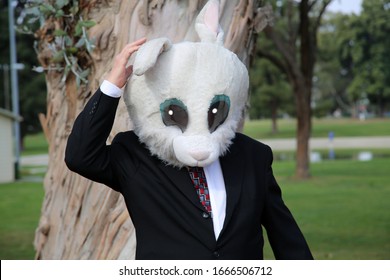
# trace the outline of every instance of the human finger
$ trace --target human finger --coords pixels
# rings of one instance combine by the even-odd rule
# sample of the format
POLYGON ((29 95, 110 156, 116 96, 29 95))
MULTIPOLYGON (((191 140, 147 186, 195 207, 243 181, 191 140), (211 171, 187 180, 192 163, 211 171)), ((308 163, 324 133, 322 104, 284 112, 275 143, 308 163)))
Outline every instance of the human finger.
POLYGON ((130 58, 131 55, 135 52, 146 42, 146 38, 142 38, 138 40, 126 45, 123 49, 124 55, 130 58))
POLYGON ((139 46, 146 42, 147 38, 146 40, 146 37, 142 37, 144 38, 141 38, 127 45, 132 45, 136 46, 140 45, 139 46))
POLYGON ((126 78, 127 78, 132 74, 133 70, 133 65, 128 65, 130 66, 126 67, 126 78))
POLYGON ((142 44, 146 42, 146 38, 142 38, 138 40, 133 42, 126 45, 119 54, 118 60, 121 61, 122 64, 126 64, 132 54, 138 50, 141 46, 142 44))
POLYGON ((131 55, 140 48, 141 45, 146 42, 146 38, 141 38, 141 39, 126 45, 119 54, 115 57, 113 66, 107 78, 107 80, 111 82, 121 88, 125 85, 128 79, 132 73, 132 66, 127 66, 129 60, 131 55))

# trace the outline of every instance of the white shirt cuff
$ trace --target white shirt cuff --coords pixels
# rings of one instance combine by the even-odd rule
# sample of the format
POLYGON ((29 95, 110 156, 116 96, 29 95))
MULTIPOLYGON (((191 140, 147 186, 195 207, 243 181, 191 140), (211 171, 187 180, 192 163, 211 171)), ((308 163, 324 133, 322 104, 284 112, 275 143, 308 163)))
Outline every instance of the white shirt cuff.
POLYGON ((100 87, 100 89, 104 94, 109 96, 111 97, 118 98, 122 96, 124 90, 123 89, 118 87, 112 83, 106 80, 104 80, 100 87))

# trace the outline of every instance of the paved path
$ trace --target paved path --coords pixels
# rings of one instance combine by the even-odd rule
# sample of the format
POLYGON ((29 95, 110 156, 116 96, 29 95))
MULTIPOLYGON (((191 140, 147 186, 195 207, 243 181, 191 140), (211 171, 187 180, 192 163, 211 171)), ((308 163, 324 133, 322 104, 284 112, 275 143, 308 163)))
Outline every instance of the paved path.
MULTIPOLYGON (((310 149, 327 149, 333 147, 334 149, 341 148, 354 148, 358 149, 379 148, 390 148, 390 136, 380 136, 376 137, 335 137, 332 142, 327 138, 310 138, 310 149)), ((269 145, 272 149, 276 151, 281 150, 296 150, 296 139, 265 139, 260 141, 269 145)))
POLYGON ((43 154, 39 155, 21 156, 20 165, 23 166, 44 166, 48 165, 48 155, 47 154, 43 154))
MULTIPOLYGON (((341 148, 351 148, 360 149, 379 148, 390 149, 390 136, 382 136, 378 137, 335 137, 331 144, 328 138, 312 138, 310 141, 310 149, 327 149, 333 147, 334 149, 341 148)), ((296 150, 296 139, 266 139, 261 141, 269 146, 275 151, 296 150)), ((48 154, 44 155, 23 156, 21 159, 21 165, 36 166, 46 166, 48 163, 48 154)))

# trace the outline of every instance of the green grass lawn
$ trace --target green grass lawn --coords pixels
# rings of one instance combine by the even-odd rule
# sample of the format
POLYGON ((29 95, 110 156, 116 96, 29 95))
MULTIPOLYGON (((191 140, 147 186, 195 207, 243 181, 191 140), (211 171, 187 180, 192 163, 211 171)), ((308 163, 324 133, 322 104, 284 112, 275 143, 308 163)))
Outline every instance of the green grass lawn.
MULTIPOLYGON (((389 171, 390 159, 375 159, 368 162, 363 162, 348 160, 325 161, 311 165, 312 179, 305 181, 300 181, 293 179, 294 167, 294 161, 278 161, 274 163, 274 173, 282 189, 284 200, 294 215, 309 244, 316 259, 390 259, 390 176, 389 171)), ((17 182, 10 184, 0 184, 0 259, 31 259, 35 256, 32 244, 35 230, 38 224, 43 195, 42 183, 17 182)), ((267 259, 272 259, 273 255, 268 244, 266 244, 265 255, 267 259)))
POLYGON ((0 259, 33 259, 35 254, 33 243, 35 231, 37 227, 40 215, 40 211, 44 194, 43 186, 41 182, 22 182, 0 184, 0 259))
MULTIPOLYGON (((354 119, 313 119, 312 128, 312 137, 328 137, 328 133, 332 130, 335 134, 335 137, 366 136, 390 136, 390 119, 370 119, 365 121, 361 121, 354 119)), ((279 131, 276 135, 271 133, 271 120, 261 120, 245 121, 244 133, 256 139, 279 138, 295 138, 296 124, 295 119, 278 119, 278 125, 279 131)))
MULTIPOLYGON (((390 158, 390 149, 381 148, 377 148, 373 147, 374 148, 356 149, 355 148, 351 149, 346 148, 344 149, 336 149, 334 152, 335 159, 347 159, 358 160, 359 155, 362 151, 366 152, 370 152, 374 158, 390 158)), ((290 151, 273 151, 274 156, 274 160, 277 161, 295 160, 296 156, 296 150, 292 150, 290 151)), ((315 152, 320 154, 321 159, 325 160, 329 159, 329 149, 314 149, 310 152, 315 152)))
POLYGON ((34 134, 25 136, 24 143, 24 147, 21 153, 23 155, 28 155, 47 154, 48 152, 48 144, 45 137, 43 133, 36 133, 38 134, 34 134))
MULTIPOLYGON (((307 181, 299 181, 293 179, 294 162, 274 162, 274 172, 283 192, 284 200, 294 215, 309 244, 316 259, 390 259, 390 176, 389 171, 390 159, 377 159, 367 162, 345 160, 329 161, 311 165, 312 178, 307 181)), ((265 251, 267 257, 272 260, 273 256, 268 245, 265 251)))

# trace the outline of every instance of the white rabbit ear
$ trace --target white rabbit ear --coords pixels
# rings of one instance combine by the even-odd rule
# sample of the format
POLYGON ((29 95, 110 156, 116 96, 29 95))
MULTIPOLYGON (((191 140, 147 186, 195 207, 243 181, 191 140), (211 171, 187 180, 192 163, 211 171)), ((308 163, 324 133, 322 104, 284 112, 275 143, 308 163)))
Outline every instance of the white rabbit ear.
POLYGON ((209 42, 223 45, 223 32, 219 24, 219 0, 209 0, 203 8, 199 14, 196 20, 195 27, 196 31, 202 42, 209 42))
POLYGON ((169 50, 172 45, 171 41, 167 38, 159 38, 148 41, 141 46, 137 52, 133 65, 133 73, 138 76, 142 75, 151 68, 155 65, 158 58, 161 53, 169 50))

